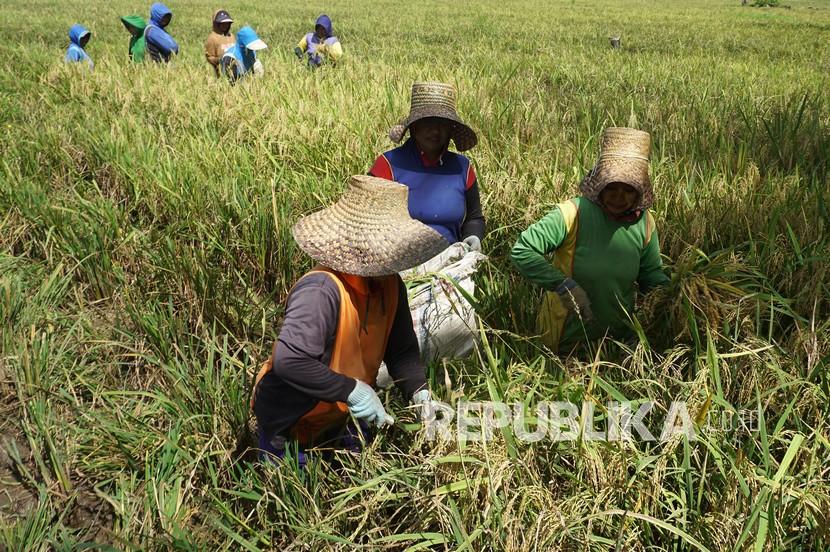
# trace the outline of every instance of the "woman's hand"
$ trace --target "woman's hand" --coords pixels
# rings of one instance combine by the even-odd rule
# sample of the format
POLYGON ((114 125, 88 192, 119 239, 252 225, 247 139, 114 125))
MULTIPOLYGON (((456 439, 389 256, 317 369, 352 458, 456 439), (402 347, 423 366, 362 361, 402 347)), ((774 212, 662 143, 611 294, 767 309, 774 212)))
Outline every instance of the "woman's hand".
POLYGON ((469 250, 479 252, 481 252, 481 242, 479 238, 474 235, 470 235, 463 239, 461 242, 468 246, 469 250))
POLYGON ((394 423, 394 418, 386 412, 382 403, 372 387, 360 380, 356 380, 356 385, 354 389, 347 398, 347 405, 350 411, 355 418, 362 419, 368 423, 381 427, 384 425, 390 425, 394 423))
POLYGON ((566 278, 556 289, 556 293, 558 293, 566 309, 580 317, 585 322, 591 322, 594 318, 591 307, 590 299, 584 289, 574 280, 570 278, 566 278))

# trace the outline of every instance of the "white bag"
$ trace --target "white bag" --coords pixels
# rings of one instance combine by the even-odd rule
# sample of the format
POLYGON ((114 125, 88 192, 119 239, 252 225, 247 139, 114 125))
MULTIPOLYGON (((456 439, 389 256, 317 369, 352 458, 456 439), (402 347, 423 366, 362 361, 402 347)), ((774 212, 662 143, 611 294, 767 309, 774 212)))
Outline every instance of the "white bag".
MULTIPOLYGON (((472 278, 476 271, 476 265, 487 257, 480 252, 472 251, 463 243, 455 243, 436 256, 419 266, 400 273, 408 288, 409 305, 422 359, 427 362, 443 358, 463 358, 470 354, 475 347, 477 327, 474 309, 459 288, 474 298, 475 286, 472 278)), ((381 364, 377 382, 379 386, 385 388, 391 386, 392 382, 385 365, 381 364)))

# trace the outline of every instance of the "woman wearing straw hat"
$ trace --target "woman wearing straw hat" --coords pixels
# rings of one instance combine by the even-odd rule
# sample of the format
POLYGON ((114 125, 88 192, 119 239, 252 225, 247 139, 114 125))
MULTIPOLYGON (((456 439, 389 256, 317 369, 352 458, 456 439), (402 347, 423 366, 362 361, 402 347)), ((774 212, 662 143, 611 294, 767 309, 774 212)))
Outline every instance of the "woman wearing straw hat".
POLYGON ((407 215, 407 188, 368 176, 353 176, 342 198, 335 205, 302 218, 292 229, 296 241, 319 265, 300 279, 289 293, 283 324, 271 357, 262 367, 255 383, 252 405, 258 421, 260 449, 282 458, 288 441, 296 442, 301 449, 328 444, 336 446, 350 445, 348 432, 344 431, 350 417, 379 427, 394 422, 373 389, 381 361, 385 362, 403 396, 417 404, 431 399, 408 307, 406 289, 397 273, 419 264, 441 251, 447 245, 438 233, 407 215))
POLYGON ((649 210, 654 198, 649 175, 650 137, 648 133, 628 128, 607 128, 603 134, 599 160, 580 185, 581 197, 559 204, 544 217, 521 234, 512 250, 512 261, 523 275, 546 291, 538 318, 539 329, 544 343, 555 351, 568 350, 580 341, 600 338, 604 336, 625 337, 631 334, 627 313, 633 311, 636 282, 643 293, 670 281, 663 271, 655 222, 649 210), (544 257, 553 252, 552 264, 544 257))
POLYGON ((409 214, 439 232, 449 244, 464 242, 473 250, 480 251, 485 227, 476 175, 468 158, 462 154, 449 151, 450 139, 460 153, 476 146, 477 137, 474 131, 462 121, 456 110, 456 91, 453 85, 436 82, 417 82, 412 85, 410 113, 408 117, 390 130, 389 135, 393 142, 400 142, 409 130, 410 136, 404 144, 379 156, 370 170, 371 175, 401 183, 409 188, 409 214))

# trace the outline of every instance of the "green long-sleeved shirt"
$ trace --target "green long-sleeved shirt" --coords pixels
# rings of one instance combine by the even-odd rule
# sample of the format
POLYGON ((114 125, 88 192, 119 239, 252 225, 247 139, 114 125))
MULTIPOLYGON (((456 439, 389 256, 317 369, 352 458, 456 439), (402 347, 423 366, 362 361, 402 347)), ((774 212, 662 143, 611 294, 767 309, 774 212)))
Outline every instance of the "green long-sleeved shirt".
MULTIPOLYGON (((582 324, 576 317, 569 317, 560 343, 564 348, 581 339, 596 339, 608 333, 621 338, 631 334, 626 311, 631 312, 634 306, 636 281, 643 292, 668 283, 669 279, 663 271, 658 236, 655 228, 649 232, 648 224, 653 226, 653 218, 646 212, 635 222, 621 222, 610 219, 600 207, 586 198, 579 197, 573 201, 577 206, 576 237, 572 260, 572 278, 587 292, 595 319, 583 329, 582 324)), ((512 260, 521 274, 544 289, 552 292, 568 276, 550 262, 546 256, 562 246, 568 234, 566 218, 558 206, 521 234, 512 250, 512 260)))

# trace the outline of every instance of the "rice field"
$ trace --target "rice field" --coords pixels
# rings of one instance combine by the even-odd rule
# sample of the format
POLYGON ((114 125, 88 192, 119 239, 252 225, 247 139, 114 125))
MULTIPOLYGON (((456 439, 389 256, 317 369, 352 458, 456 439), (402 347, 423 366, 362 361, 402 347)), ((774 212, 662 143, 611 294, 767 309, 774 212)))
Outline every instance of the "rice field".
POLYGON ((117 1, 34 2, 3 6, 0 16, 0 550, 674 550, 829 550, 830 534, 830 1, 784 0, 787 6, 760 8, 723 0, 472 1, 403 3, 381 0, 296 3, 228 2, 235 29, 249 23, 270 47, 261 56, 265 77, 232 87, 214 78, 201 53, 216 3, 171 0, 173 34, 182 53, 169 67, 129 65, 121 15, 148 13, 149 5, 117 1), (662 417, 671 401, 685 401, 699 432, 696 440, 676 437, 656 442, 524 442, 509 425, 487 442, 429 441, 395 390, 381 395, 399 422, 379 435, 361 456, 340 454, 333 465, 257 464, 247 402, 253 373, 275 341, 288 289, 312 263, 292 242, 290 228, 300 215, 334 201, 350 175, 366 173, 376 155, 391 147, 385 131, 408 112, 409 88, 413 80, 442 80, 458 86, 460 112, 481 140, 470 154, 481 184, 489 260, 476 277, 481 346, 474 357, 428 365, 432 389, 441 400, 522 402, 528 409, 545 400, 595 403, 600 427, 608 401, 657 402, 662 417), (585 355, 564 359, 544 351, 533 333, 540 293, 513 270, 508 253, 519 233, 559 201, 571 197, 595 158, 604 126, 634 126, 652 133, 655 215, 672 286, 642 300, 634 317, 638 340, 597 343, 585 355), (339 67, 310 72, 293 57, 294 45, 323 11, 331 16, 346 53, 339 67), (93 73, 62 64, 68 27, 79 21, 92 31, 93 73), (751 427, 721 423, 755 411, 751 427), (621 35, 622 49, 610 49, 611 35, 621 35))

